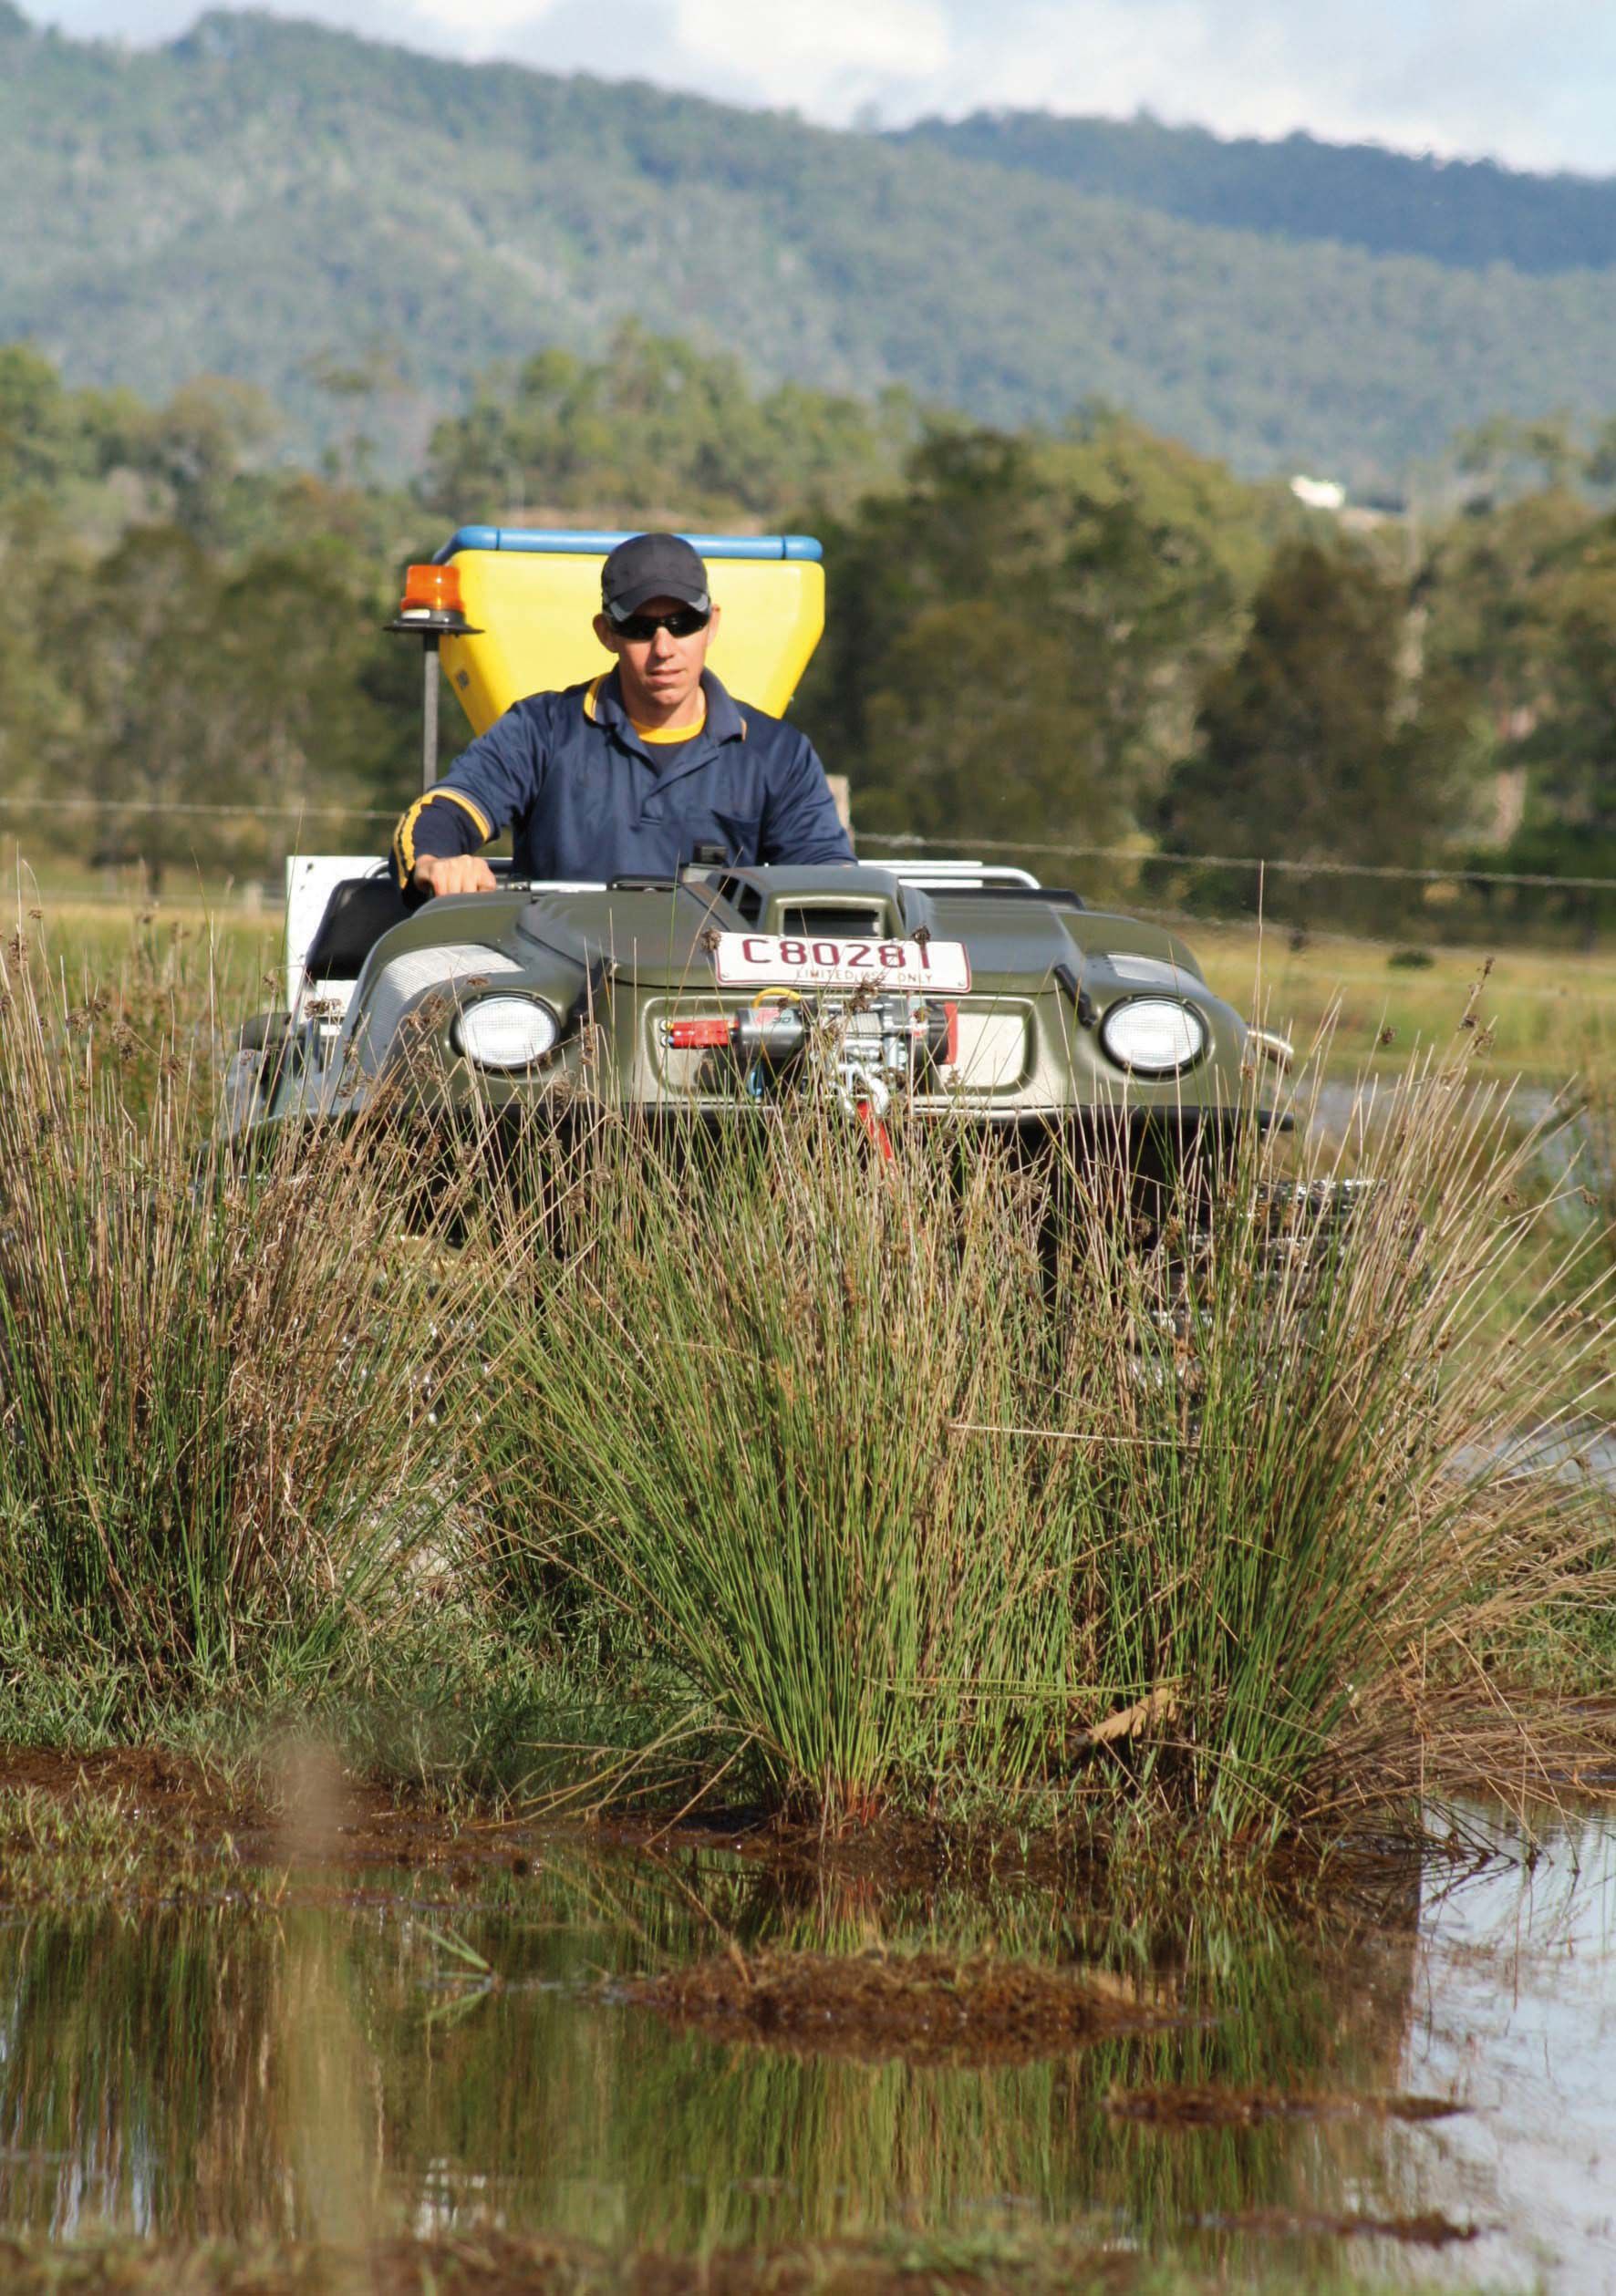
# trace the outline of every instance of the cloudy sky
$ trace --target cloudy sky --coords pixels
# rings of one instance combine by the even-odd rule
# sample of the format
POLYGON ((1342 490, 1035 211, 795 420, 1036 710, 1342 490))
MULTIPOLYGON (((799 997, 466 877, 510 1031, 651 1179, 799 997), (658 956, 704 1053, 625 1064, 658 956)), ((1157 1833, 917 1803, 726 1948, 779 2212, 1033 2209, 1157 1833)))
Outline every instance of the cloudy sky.
MULTIPOLYGON (((791 107, 833 124, 874 115, 895 125, 927 111, 955 115, 986 105, 1125 115, 1144 107, 1170 121, 1196 121, 1225 132, 1278 136, 1300 127, 1333 140, 1373 139, 1404 149, 1499 158, 1520 166, 1616 173, 1616 0, 276 0, 275 13, 313 17, 456 57, 507 57, 546 68, 640 78, 743 103, 791 107)), ((70 32, 143 42, 172 36, 200 13, 206 0, 21 0, 26 14, 70 32)))

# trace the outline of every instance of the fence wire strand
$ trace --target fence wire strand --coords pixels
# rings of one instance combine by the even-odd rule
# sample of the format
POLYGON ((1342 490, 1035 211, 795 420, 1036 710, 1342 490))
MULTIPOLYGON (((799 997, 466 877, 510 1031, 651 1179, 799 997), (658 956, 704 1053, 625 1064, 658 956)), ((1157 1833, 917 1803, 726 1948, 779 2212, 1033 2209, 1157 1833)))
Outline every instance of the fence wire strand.
MULTIPOLYGON (((1489 870, 1457 863, 1441 867, 1380 864, 1248 854, 1141 850, 1135 847, 983 837, 969 834, 947 841, 904 833, 860 833, 859 845, 917 853, 1001 853, 1065 859, 1124 863, 1138 868, 1159 866, 1237 869, 1300 876, 1347 877, 1385 881, 1616 893, 1616 877, 1489 870)), ((0 797, 0 812, 28 811, 95 814, 160 814, 181 817, 283 820, 325 817, 353 821, 395 822, 400 809, 296 801, 254 805, 125 798, 0 797)))
POLYGON ((906 851, 948 853, 966 844, 984 852, 1017 853, 1060 858, 1121 861, 1138 866, 1164 864, 1183 866, 1237 868, 1300 875, 1356 876, 1381 880, 1510 885, 1584 890, 1616 890, 1616 878, 1483 870, 1462 864, 1421 867, 1172 851, 1143 851, 1138 848, 968 837, 958 840, 929 839, 904 833, 865 833, 859 843, 906 851))

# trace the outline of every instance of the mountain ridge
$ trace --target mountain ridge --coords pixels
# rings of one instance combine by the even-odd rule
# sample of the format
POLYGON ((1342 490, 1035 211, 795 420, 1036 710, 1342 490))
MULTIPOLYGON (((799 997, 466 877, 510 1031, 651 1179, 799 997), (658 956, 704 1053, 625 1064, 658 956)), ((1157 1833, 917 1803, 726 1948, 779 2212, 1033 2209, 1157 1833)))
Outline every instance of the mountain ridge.
POLYGON ((1071 184, 1046 170, 963 156, 930 137, 871 136, 625 83, 448 61, 291 19, 214 10, 166 47, 135 52, 37 33, 9 44, 0 90, 0 146, 10 158, 14 227, 0 244, 0 336, 29 336, 78 382, 127 383, 155 396, 206 368, 261 383, 290 409, 289 450, 303 453, 356 419, 318 386, 316 369, 360 355, 394 370, 365 418, 400 462, 418 449, 432 412, 463 402, 480 371, 553 344, 598 352, 623 315, 734 351, 755 375, 869 394, 894 381, 991 422, 1056 421, 1077 402, 1100 398, 1252 473, 1319 467, 1363 486, 1384 484, 1487 415, 1607 412, 1616 365, 1616 309, 1599 274, 1456 270, 1430 260, 1197 222, 1071 184))
POLYGON ((964 157, 1036 174, 1191 221, 1297 240, 1358 246, 1368 253, 1423 255, 1449 268, 1483 269, 1498 263, 1536 276, 1616 267, 1616 177, 1516 171, 1490 159, 1440 159, 1372 143, 1339 144, 1298 130, 1281 139, 1223 138, 1202 127, 1166 125, 1144 113, 1125 121, 1022 110, 994 110, 951 120, 927 119, 885 134, 894 143, 922 143, 964 157))

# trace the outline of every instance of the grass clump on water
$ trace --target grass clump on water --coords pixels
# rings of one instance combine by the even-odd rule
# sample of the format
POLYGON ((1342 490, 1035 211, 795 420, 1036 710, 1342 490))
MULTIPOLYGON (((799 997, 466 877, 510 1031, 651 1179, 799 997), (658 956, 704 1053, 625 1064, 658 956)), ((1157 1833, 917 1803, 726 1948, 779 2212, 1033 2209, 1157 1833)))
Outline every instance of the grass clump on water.
POLYGON ((1493 1278, 1521 1243, 1523 1144, 1501 1100, 1434 1062, 1389 1088, 1351 1148, 1358 1198, 1341 1215, 1342 1156, 1325 1163, 1257 1128, 1190 1163, 1148 1218, 1114 1153, 1019 1155, 974 1132, 904 1126, 887 1164, 833 1111, 776 1106, 720 1140, 603 1120, 575 1152, 570 1202, 587 1210, 531 1258, 489 1427, 519 1587, 539 1606, 568 1581, 617 1618, 616 1650, 667 1668, 669 1732, 718 1728, 726 1752, 709 1781, 837 1826, 887 1810, 1147 1813, 1251 1842, 1411 1797, 1434 1777, 1535 1776, 1542 1709, 1516 1710, 1491 1680, 1487 1652, 1537 1606, 1611 1600, 1609 1501, 1567 1476, 1521 1471, 1519 1432, 1540 1443, 1590 1396, 1609 1375, 1608 1290, 1559 1283, 1551 1309, 1500 1323, 1493 1278))

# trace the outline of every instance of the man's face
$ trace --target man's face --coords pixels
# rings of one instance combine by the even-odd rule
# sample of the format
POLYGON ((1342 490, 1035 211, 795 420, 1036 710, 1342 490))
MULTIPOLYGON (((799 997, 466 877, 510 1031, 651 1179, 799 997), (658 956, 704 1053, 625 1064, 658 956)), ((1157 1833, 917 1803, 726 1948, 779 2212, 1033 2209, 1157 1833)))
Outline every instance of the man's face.
MULTIPOLYGON (((719 608, 714 607, 706 625, 681 638, 659 625, 649 637, 625 636, 603 613, 595 618, 594 628, 602 644, 617 657, 625 701, 631 718, 647 723, 678 723, 693 713, 708 649, 719 626, 719 608)), ((660 622, 660 617, 688 614, 690 610, 682 601, 662 596, 644 602, 636 615, 660 622)))

